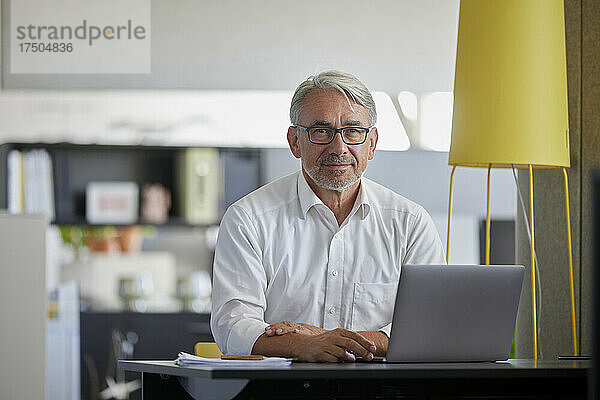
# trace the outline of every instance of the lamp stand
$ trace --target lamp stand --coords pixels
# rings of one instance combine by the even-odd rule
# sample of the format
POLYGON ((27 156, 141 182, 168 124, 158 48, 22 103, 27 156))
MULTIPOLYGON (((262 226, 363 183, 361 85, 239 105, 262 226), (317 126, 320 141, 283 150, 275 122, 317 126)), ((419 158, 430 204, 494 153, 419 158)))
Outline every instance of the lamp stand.
POLYGON ((453 165, 453 166, 450 179, 449 200, 448 214, 447 233, 446 257, 446 264, 449 264, 449 258, 450 238, 451 215, 452 204, 453 192, 453 182, 454 174, 456 169, 456 165, 453 165))
MULTIPOLYGON (((529 180, 529 193, 531 234, 530 247, 531 262, 532 312, 533 336, 533 351, 534 360, 537 360, 537 318, 536 295, 535 262, 535 234, 534 213, 533 190, 533 164, 528 164, 529 180)), ((573 345, 573 355, 578 356, 575 310, 575 303, 573 274, 572 251, 571 229, 569 205, 568 176, 565 168, 562 166, 564 181, 567 234, 569 267, 570 298, 571 302, 571 318, 573 345)), ((490 207, 490 174, 492 165, 488 163, 487 186, 486 236, 486 253, 485 257, 486 265, 490 264, 490 226, 491 224, 489 211, 490 207)), ((450 182, 447 235, 446 256, 446 263, 449 264, 451 216, 453 192, 453 181, 456 165, 453 165, 450 182)))
POLYGON ((564 178, 565 198, 565 205, 567 225, 568 256, 569 262, 569 274, 570 288, 572 324, 572 336, 574 352, 574 356, 578 356, 577 339, 576 329, 575 306, 574 284, 573 275, 572 248, 570 215, 569 198, 568 177, 566 168, 562 168, 564 178))
POLYGON ((531 237, 530 241, 531 271, 532 306, 533 339, 534 355, 534 360, 537 360, 537 317, 536 296, 535 265, 535 235, 533 191, 533 172, 532 165, 528 164, 529 176, 529 191, 530 213, 530 221, 531 237))
POLYGON ((486 232, 485 265, 490 265, 490 231, 491 227, 490 212, 490 184, 491 164, 488 164, 487 181, 486 214, 486 232))

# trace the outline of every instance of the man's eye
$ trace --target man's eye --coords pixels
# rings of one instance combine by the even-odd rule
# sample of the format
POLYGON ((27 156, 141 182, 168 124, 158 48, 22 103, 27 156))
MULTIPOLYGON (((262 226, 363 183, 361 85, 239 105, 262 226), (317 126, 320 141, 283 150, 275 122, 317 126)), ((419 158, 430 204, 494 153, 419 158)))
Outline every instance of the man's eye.
POLYGON ((353 128, 349 128, 344 131, 348 134, 358 134, 360 131, 357 129, 353 128))
POLYGON ((318 129, 320 128, 314 130, 314 133, 319 134, 325 134, 329 133, 329 130, 325 128, 322 128, 318 129))

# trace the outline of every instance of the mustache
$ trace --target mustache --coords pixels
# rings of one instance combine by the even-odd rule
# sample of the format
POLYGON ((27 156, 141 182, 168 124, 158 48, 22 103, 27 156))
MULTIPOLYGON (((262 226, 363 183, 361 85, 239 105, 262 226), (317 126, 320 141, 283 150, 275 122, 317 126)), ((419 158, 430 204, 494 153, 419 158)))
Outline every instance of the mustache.
POLYGON ((324 164, 348 164, 355 165, 356 161, 354 157, 350 156, 339 156, 335 154, 330 154, 326 156, 325 156, 319 160, 319 164, 323 165, 324 164))

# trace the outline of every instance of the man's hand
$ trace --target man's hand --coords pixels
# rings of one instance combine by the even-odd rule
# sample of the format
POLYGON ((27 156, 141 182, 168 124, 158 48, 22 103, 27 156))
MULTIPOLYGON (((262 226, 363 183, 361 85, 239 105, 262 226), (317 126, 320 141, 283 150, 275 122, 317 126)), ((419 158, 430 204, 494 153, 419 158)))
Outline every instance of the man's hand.
POLYGON ((297 335, 301 339, 297 341, 297 345, 295 350, 298 360, 312 362, 339 362, 343 361, 354 362, 357 356, 362 357, 369 361, 373 359, 373 354, 377 350, 375 344, 360 334, 343 328, 342 327, 316 335, 297 335))
MULTIPOLYGON (((313 325, 288 321, 284 321, 272 324, 265 328, 265 334, 267 337, 280 336, 293 333, 303 335, 313 336, 328 332, 327 330, 313 325)), ((376 352, 372 354, 377 357, 385 357, 387 352, 388 342, 388 338, 386 334, 380 331, 375 332, 361 331, 362 332, 357 332, 368 340, 373 342, 377 348, 376 352)))
POLYGON ((290 333, 296 333, 306 335, 312 335, 310 336, 321 334, 328 331, 327 330, 319 327, 308 324, 287 321, 284 321, 272 324, 265 328, 265 334, 270 337, 276 335, 284 335, 290 333))
POLYGON ((362 357, 367 360, 372 360, 377 349, 374 342, 355 332, 342 328, 338 328, 333 330, 314 335, 302 334, 292 332, 288 334, 268 337, 264 334, 259 337, 253 347, 252 354, 260 354, 268 356, 283 356, 294 357, 301 361, 316 362, 339 362, 343 361, 352 362, 358 357, 362 357))

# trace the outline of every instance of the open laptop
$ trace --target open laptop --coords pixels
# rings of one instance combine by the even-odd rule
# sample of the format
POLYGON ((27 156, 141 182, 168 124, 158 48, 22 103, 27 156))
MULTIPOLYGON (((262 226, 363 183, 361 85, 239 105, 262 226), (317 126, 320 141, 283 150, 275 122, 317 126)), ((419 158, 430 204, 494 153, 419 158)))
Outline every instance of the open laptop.
POLYGON ((508 359, 514 332, 525 268, 518 265, 484 266, 473 265, 403 265, 396 299, 391 333, 387 353, 387 362, 459 362, 496 361, 508 359))

